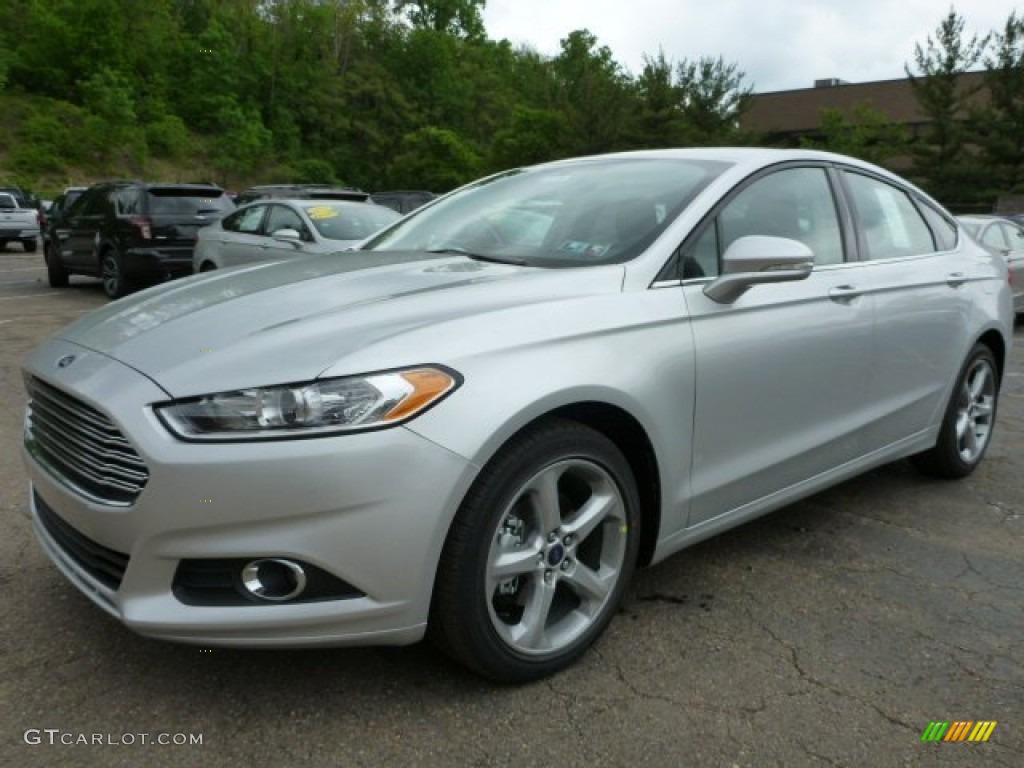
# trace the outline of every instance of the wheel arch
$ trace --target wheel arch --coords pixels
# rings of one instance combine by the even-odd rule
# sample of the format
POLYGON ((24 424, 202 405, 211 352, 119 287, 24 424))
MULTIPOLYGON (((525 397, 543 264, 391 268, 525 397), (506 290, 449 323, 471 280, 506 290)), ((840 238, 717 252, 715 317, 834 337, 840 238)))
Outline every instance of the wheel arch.
POLYGON ((991 350, 996 362, 998 375, 1001 383, 1004 373, 1007 350, 1006 342, 1002 334, 997 329, 989 329, 978 338, 977 343, 985 345, 991 350))
POLYGON ((492 453, 492 457, 520 434, 550 420, 565 419, 585 425, 612 441, 623 454, 633 473, 641 503, 641 536, 638 553, 638 565, 645 566, 651 562, 660 531, 662 494, 660 470, 655 450, 646 430, 634 416, 620 406, 598 400, 584 400, 556 406, 530 419, 506 436, 492 453))
POLYGON ((583 424, 602 434, 613 442, 624 455, 633 473, 641 503, 641 537, 638 554, 638 565, 645 566, 651 562, 660 531, 662 494, 659 467, 656 453, 646 430, 634 416, 618 406, 603 402, 589 401, 570 404, 556 409, 540 418, 566 418, 583 424))

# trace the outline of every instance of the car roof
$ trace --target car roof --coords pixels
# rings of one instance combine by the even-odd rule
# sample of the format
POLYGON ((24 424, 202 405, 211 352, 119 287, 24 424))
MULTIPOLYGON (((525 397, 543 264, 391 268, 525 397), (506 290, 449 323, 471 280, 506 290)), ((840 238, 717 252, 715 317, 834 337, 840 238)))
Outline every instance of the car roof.
POLYGON ((247 207, 257 203, 264 204, 271 203, 280 204, 284 203, 303 208, 320 205, 340 206, 344 208, 359 209, 367 208, 392 211, 389 207, 377 204, 369 200, 363 201, 348 199, 320 198, 263 198, 251 201, 239 207, 247 207))
POLYGON ((370 195, 359 188, 346 186, 317 184, 271 184, 251 187, 238 194, 238 198, 244 199, 248 202, 260 199, 329 199, 365 201, 370 195))
POLYGON ((965 222, 975 222, 980 224, 988 222, 1000 221, 1019 226, 1019 222, 1015 221, 1011 217, 995 214, 969 214, 965 215, 959 215, 955 217, 960 221, 965 222))

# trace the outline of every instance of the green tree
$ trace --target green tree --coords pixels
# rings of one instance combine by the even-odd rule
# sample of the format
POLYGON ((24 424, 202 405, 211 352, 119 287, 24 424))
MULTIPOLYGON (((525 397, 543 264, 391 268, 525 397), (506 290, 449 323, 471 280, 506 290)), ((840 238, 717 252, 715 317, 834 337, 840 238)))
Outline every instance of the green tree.
POLYGON ((822 111, 819 139, 801 139, 801 147, 821 149, 856 157, 883 166, 888 160, 905 154, 909 143, 909 133, 904 125, 895 123, 883 112, 866 103, 854 105, 849 115, 838 109, 826 109, 822 111))
POLYGON ((99 66, 86 78, 79 83, 84 107, 88 113, 81 136, 96 160, 112 171, 126 164, 134 171, 140 171, 148 153, 145 134, 138 126, 132 85, 128 78, 105 66, 99 66))
POLYGON ((214 153, 213 164, 221 176, 222 182, 228 186, 239 179, 247 176, 258 166, 266 162, 272 142, 272 134, 264 125, 258 113, 250 108, 245 108, 228 98, 219 108, 216 115, 216 124, 218 131, 212 146, 214 153))
POLYGON ((978 129, 978 140, 982 147, 983 158, 993 187, 990 191, 993 196, 1008 193, 1024 193, 1024 17, 1012 12, 1002 30, 994 35, 992 50, 985 60, 986 70, 984 80, 989 96, 989 103, 973 115, 973 121, 978 129))
POLYGON ((989 37, 980 38, 976 35, 967 40, 964 36, 964 19, 951 9, 937 29, 934 37, 929 35, 924 46, 915 44, 913 70, 908 64, 905 68, 920 108, 929 121, 922 136, 912 146, 912 175, 936 197, 948 204, 975 202, 981 196, 983 183, 980 177, 978 163, 970 146, 969 106, 978 89, 963 87, 961 77, 978 63, 986 49, 989 37))
POLYGON ((563 116, 556 111, 522 106, 515 106, 509 126, 500 130, 495 135, 492 144, 490 160, 490 169, 501 170, 556 159, 561 156, 558 138, 566 133, 563 116))
POLYGON ((480 159, 459 135, 450 130, 433 126, 427 126, 403 136, 400 151, 391 165, 389 176, 394 187, 427 189, 439 192, 448 191, 478 176, 480 159))
POLYGON ((658 57, 644 57, 644 67, 635 83, 639 107, 633 122, 630 143, 636 147, 645 148, 669 147, 683 145, 686 139, 686 119, 683 112, 683 94, 675 79, 675 69, 672 63, 666 59, 663 52, 659 51, 658 57))
POLYGON ((745 75, 735 63, 726 64, 722 58, 702 57, 696 61, 681 61, 677 69, 677 86, 682 96, 682 110, 687 126, 690 142, 699 145, 708 145, 730 143, 738 135, 740 118, 749 105, 752 88, 743 84, 745 75))
POLYGON ((482 38, 485 33, 481 12, 486 0, 397 0, 395 5, 398 10, 404 11, 414 26, 465 38, 482 38))
POLYGON ((587 30, 575 30, 561 41, 561 50, 551 63, 559 91, 559 107, 565 115, 569 131, 567 148, 570 154, 586 154, 604 152, 618 148, 625 143, 623 126, 635 103, 629 80, 607 46, 599 46, 596 37, 587 30))

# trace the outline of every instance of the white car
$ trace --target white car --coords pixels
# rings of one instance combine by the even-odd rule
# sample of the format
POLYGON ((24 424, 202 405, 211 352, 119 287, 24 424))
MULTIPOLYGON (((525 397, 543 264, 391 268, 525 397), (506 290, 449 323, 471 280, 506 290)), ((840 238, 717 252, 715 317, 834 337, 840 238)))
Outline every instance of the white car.
POLYGON ((1004 258, 1010 271, 1014 310, 1019 317, 1024 317, 1024 227, 1013 221, 1002 217, 974 215, 958 217, 959 222, 980 244, 1004 258))
POLYGON ((108 613, 143 635, 205 645, 258 647, 413 643, 427 635, 470 668, 498 680, 523 681, 560 671, 583 653, 615 616, 634 569, 889 461, 911 457, 924 472, 951 478, 968 476, 981 462, 996 425, 997 398, 1014 332, 1007 264, 970 239, 935 201, 894 174, 851 158, 811 151, 741 148, 652 151, 562 161, 492 176, 432 202, 340 257, 256 264, 153 288, 84 316, 36 349, 24 366, 29 399, 24 438, 31 516, 39 543, 70 581, 108 613))
POLYGON ((193 258, 193 272, 205 272, 219 268, 318 253, 333 253, 352 246, 402 217, 392 209, 370 203, 338 200, 287 200, 274 199, 257 201, 241 207, 230 215, 199 231, 193 258))

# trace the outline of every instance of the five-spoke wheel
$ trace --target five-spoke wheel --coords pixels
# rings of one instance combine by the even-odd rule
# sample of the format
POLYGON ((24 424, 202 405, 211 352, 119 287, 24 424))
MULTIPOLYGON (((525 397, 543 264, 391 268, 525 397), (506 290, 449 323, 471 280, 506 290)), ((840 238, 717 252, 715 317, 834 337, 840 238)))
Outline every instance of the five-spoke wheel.
POLYGON ((505 681, 523 681, 549 675, 571 664, 595 640, 613 616, 635 566, 639 541, 639 501, 633 474, 625 457, 608 438, 584 425, 569 421, 553 420, 534 427, 510 441, 483 470, 457 514, 444 549, 435 591, 431 628, 435 640, 454 657, 487 676, 505 681))

